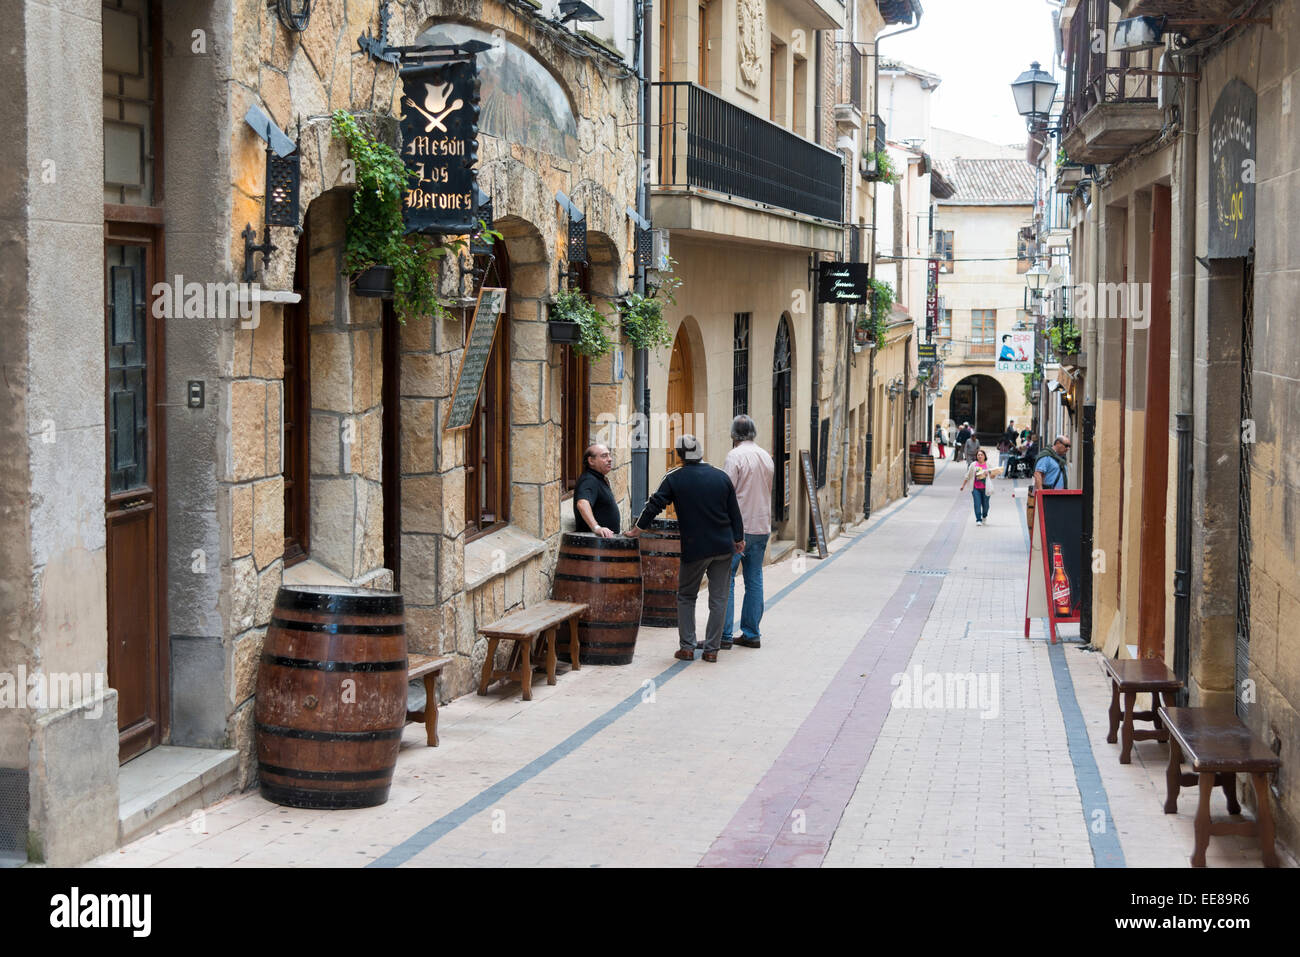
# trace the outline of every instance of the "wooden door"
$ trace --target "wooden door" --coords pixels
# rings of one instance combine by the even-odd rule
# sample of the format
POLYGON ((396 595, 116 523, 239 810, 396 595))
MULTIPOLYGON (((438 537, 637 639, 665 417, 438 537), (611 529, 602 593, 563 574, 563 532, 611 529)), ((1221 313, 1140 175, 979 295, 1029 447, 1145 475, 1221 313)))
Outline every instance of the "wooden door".
POLYGON ((789 516, 795 483, 794 468, 791 449, 793 444, 791 417, 792 393, 792 376, 789 327, 786 317, 779 319, 774 348, 773 373, 773 457, 775 468, 773 488, 773 517, 776 522, 785 521, 789 516))
POLYGON ((165 608, 165 569, 164 432, 162 419, 163 351, 163 321, 153 316, 151 290, 161 270, 160 231, 141 225, 108 223, 105 247, 105 370, 108 677, 110 686, 118 691, 119 757, 122 762, 161 743, 166 732, 169 708, 165 608))
POLYGON ((683 333, 679 332, 674 342, 670 361, 666 408, 668 416, 666 437, 667 443, 666 470, 677 467, 680 463, 675 451, 677 437, 689 431, 688 425, 693 419, 694 390, 690 348, 683 333))

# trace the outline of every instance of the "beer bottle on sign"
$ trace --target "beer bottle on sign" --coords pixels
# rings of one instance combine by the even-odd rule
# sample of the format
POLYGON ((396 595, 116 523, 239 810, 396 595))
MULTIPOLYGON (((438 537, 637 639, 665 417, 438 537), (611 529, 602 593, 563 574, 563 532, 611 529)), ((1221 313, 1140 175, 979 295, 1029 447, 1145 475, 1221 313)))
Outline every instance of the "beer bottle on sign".
POLYGON ((1054 613, 1056 617, 1068 617, 1071 613, 1071 602, 1070 583, 1064 571, 1060 544, 1053 543, 1053 563, 1054 569, 1052 577, 1051 595, 1054 606, 1054 613))

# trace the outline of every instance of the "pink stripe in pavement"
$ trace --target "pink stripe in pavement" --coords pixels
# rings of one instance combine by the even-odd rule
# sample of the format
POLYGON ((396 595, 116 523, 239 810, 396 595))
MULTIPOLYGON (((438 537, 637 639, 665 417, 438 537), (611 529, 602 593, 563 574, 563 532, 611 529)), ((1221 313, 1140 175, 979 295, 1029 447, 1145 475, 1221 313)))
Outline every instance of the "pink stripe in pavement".
MULTIPOLYGON (((942 586, 941 576, 906 575, 776 761, 699 862, 699 867, 820 866, 843 813, 861 777, 890 708, 892 675, 904 671, 942 586), (803 833, 796 833, 796 824, 802 824, 803 833)), ((951 560, 965 526, 964 518, 970 507, 967 496, 959 496, 916 561, 918 568, 943 568, 951 560)))

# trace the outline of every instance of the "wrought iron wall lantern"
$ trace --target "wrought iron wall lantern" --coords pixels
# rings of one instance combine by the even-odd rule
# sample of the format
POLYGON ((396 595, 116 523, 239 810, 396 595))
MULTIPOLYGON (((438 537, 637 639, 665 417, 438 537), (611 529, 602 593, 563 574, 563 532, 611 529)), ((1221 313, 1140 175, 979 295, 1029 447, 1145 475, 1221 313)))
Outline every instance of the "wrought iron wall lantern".
POLYGON ((559 280, 561 287, 572 287, 578 280, 578 272, 573 266, 578 263, 585 264, 589 262, 587 235, 587 225, 585 215, 561 190, 556 192, 556 201, 567 213, 569 218, 567 236, 565 266, 559 271, 559 280))
POLYGON ((241 234, 244 240, 245 258, 242 277, 244 282, 251 282, 255 277, 254 255, 261 252, 263 268, 278 247, 271 241, 271 226, 291 227, 297 235, 302 231, 299 221, 301 175, 301 123, 298 128, 298 141, 292 141, 254 104, 246 114, 245 121, 266 143, 266 169, 263 238, 260 244, 255 242, 257 234, 252 224, 247 224, 241 234))
POLYGON ((268 0, 268 7, 273 9, 281 23, 286 29, 296 33, 305 31, 310 21, 312 4, 312 0, 268 0))

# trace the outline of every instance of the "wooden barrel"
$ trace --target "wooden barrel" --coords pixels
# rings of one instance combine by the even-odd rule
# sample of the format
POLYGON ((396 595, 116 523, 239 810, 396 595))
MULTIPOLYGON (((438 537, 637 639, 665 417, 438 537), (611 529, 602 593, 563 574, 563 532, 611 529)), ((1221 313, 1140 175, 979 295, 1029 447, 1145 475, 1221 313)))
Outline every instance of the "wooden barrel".
MULTIPOLYGON (((579 659, 582 664, 619 665, 631 663, 642 612, 642 577, 639 551, 636 539, 621 536, 602 538, 591 534, 565 533, 561 540, 553 590, 554 600, 586 603, 590 606, 578 623, 579 659)), ((568 638, 563 628, 559 636, 558 653, 562 661, 568 656, 568 638)))
POLYGON ((934 478, 934 459, 927 453, 911 453, 910 461, 913 483, 923 485, 932 485, 934 478))
POLYGON ((643 582, 643 607, 641 624, 653 627, 676 627, 678 619, 677 610, 677 596, 681 546, 679 525, 677 521, 655 520, 650 530, 644 531, 639 537, 643 582))
POLYGON ((388 797, 406 715, 408 661, 401 594, 353 587, 284 586, 278 592, 259 667, 255 711, 256 744, 262 796, 276 804, 310 808, 359 808, 383 804, 388 797))

